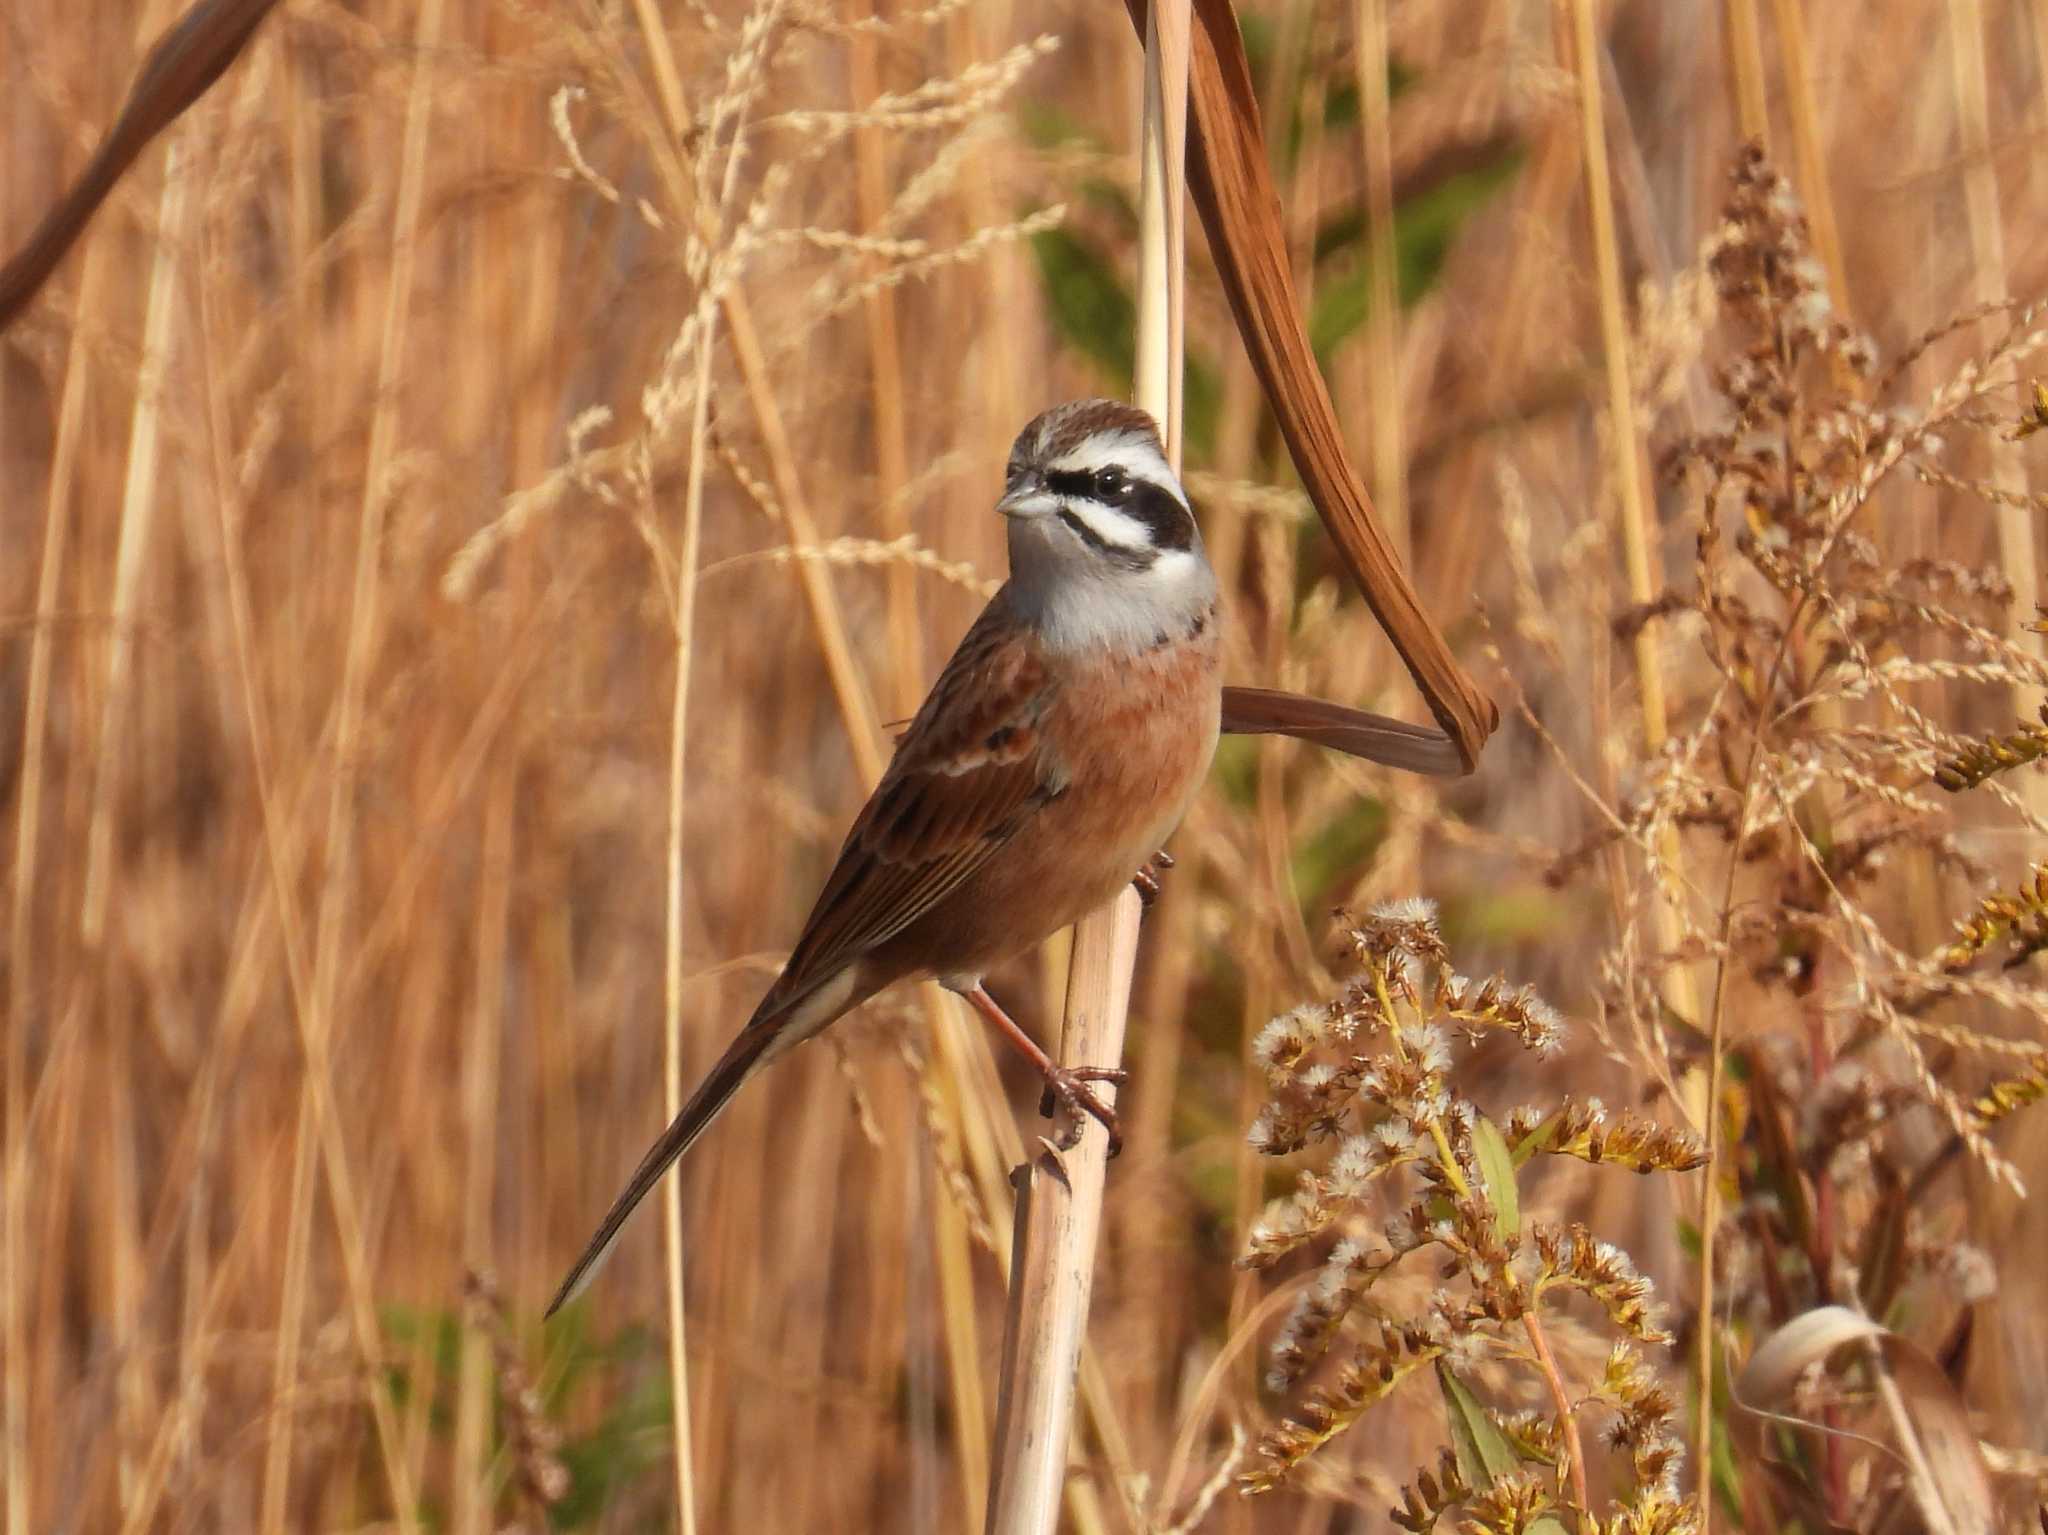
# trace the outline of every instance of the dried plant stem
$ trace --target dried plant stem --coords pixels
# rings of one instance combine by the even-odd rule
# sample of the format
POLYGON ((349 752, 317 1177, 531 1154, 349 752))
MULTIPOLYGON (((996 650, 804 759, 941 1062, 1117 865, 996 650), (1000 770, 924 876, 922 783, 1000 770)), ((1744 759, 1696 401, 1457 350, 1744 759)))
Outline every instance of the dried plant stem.
MULTIPOLYGON (((881 727, 866 684, 857 667, 829 570, 822 562, 800 558, 793 561, 863 786, 872 788, 884 768, 881 727)), ((799 554, 820 542, 779 407, 768 382, 766 363, 748 307, 736 287, 725 299, 724 313, 734 352, 768 459, 772 480, 784 517, 788 548, 799 554)), ((958 1416, 963 1432, 986 1419, 977 1345, 969 1318, 951 1311, 945 1336, 958 1416)), ((930 983, 923 988, 927 1024, 935 1034, 966 1028, 958 1006, 930 983)), ((966 1265, 964 1226, 956 1249, 941 1255, 940 1270, 952 1307, 964 1304, 957 1287, 966 1265)), ((955 1124, 965 1121, 962 1078, 950 1072, 940 1078, 942 1103, 955 1124)), ((977 1449, 963 1461, 963 1477, 978 1507, 986 1472, 977 1449)), ((963 1040, 964 1049, 986 1061, 987 1041, 975 1032, 963 1040)), ((1000 1103, 1000 1093, 982 1094, 983 1103, 1000 1103)))
MULTIPOLYGON (((871 405, 874 413, 875 500, 883 521, 883 536, 892 539, 911 535, 910 510, 903 494, 909 481, 902 367, 894 285, 877 283, 868 285, 862 302, 867 331, 871 405)), ((922 698, 922 650, 918 617, 917 571, 905 561, 888 567, 888 619, 894 684, 890 697, 893 714, 912 715, 922 698)), ((874 236, 884 235, 888 203, 883 134, 864 116, 854 129, 855 187, 861 229, 874 236)), ((847 38, 849 94, 856 104, 881 94, 873 34, 861 29, 847 38)), ((867 0, 848 0, 848 22, 859 21, 869 10, 867 0)), ((879 257, 870 257, 870 268, 879 273, 883 264, 879 257)))
POLYGON ((1769 125, 1759 18, 1755 0, 1727 0, 1727 38, 1731 81, 1735 102, 1738 128, 1742 138, 1767 145, 1769 125))
POLYGON ((1409 544, 1402 404, 1399 383, 1401 324, 1392 175, 1387 0, 1359 0, 1355 59, 1364 141, 1370 301, 1366 333, 1371 400, 1370 422, 1374 500, 1398 555, 1406 562, 1409 544))
POLYGON ((335 717, 334 766, 326 819, 326 849, 310 988, 299 1014, 305 1056, 277 1369, 273 1381, 273 1431, 264 1481, 263 1529, 273 1535, 285 1525, 299 1340, 305 1310, 315 1148, 327 1172, 356 1343, 371 1380, 368 1392, 399 1528, 409 1533, 418 1527, 418 1505, 379 1358, 381 1352, 354 1189, 332 1094, 329 1056, 355 864, 351 826, 363 719, 379 614, 385 516, 391 499, 389 477, 398 447, 398 408, 422 200, 435 59, 445 8, 443 0, 424 0, 415 25, 416 64, 409 90, 361 504, 341 686, 335 717))
MULTIPOLYGON (((492 1196, 496 1158, 499 1063, 509 929, 518 754, 509 751, 500 758, 486 808, 477 925, 475 998, 468 1045, 463 1063, 466 1130, 463 1215, 465 1262, 473 1272, 484 1272, 492 1265, 492 1196)), ((464 1535, 486 1535, 493 1529, 489 1442, 493 1401, 490 1341, 479 1327, 464 1327, 457 1390, 453 1529, 464 1535)))
MULTIPOLYGON (((1106 1168, 1106 1133, 1090 1120, 1078 1145, 1064 1154, 1048 1144, 1013 1175, 1017 1196, 1015 1240, 986 1528, 989 1535, 1051 1535, 1057 1524, 1065 1481, 1077 1368, 1085 1328, 1106 1168)), ((1090 921, 1107 929, 1102 942, 1080 934, 1070 972, 1064 1041, 1119 1051, 1137 946, 1139 902, 1133 890, 1090 921)))
MULTIPOLYGON (((1571 0, 1571 60, 1579 85, 1581 135, 1597 275, 1609 401, 1609 437, 1619 498, 1631 600, 1646 605, 1659 588, 1628 365, 1628 344, 1604 130, 1598 51, 1591 0, 1571 0)), ((1634 639, 1645 750, 1654 754, 1668 737, 1668 727, 1655 625, 1643 625, 1634 639)), ((1748 102, 1748 80, 1756 92, 1755 113, 1761 118, 1761 69, 1746 58, 1755 48, 1755 13, 1749 0, 1729 0, 1739 102, 1748 102)), ((1714 1180, 1712 1128, 1721 1072, 1720 997, 1717 989, 1706 1115, 1709 1123, 1705 1202, 1711 1202, 1714 1180)), ((1697 1019, 1700 1009, 1690 970, 1674 964, 1664 972, 1665 1001, 1684 1017, 1697 1019)), ((1682 930, 1678 911, 1661 897, 1654 903, 1653 918, 1659 950, 1667 955, 1678 946, 1682 930)), ((1710 1384, 1702 1401, 1700 1462, 1703 1535, 1710 1524, 1707 1445, 1711 1431, 1710 1384)), ((1678 877, 1680 853, 1675 829, 1664 831, 1656 855, 1674 880, 1678 877)), ((1711 1247, 1703 1248, 1701 1326, 1702 1340, 1710 1336, 1711 1247)), ((1711 1358, 1703 1341, 1703 1358, 1711 1358)))
MULTIPOLYGON (((1648 605, 1662 585, 1628 364, 1629 344, 1604 125, 1599 54, 1591 0, 1571 0, 1571 61, 1579 86, 1581 141, 1595 259, 1608 400, 1611 468, 1619 498, 1625 561, 1631 602, 1648 605)), ((1641 625, 1633 641, 1645 752, 1656 754, 1669 735, 1657 626, 1641 625)), ((1666 972, 1666 1000, 1687 1019, 1699 1016, 1691 971, 1675 965, 1666 972)), ((1655 903, 1656 935, 1663 953, 1676 949, 1682 932, 1678 913, 1667 900, 1655 903)), ((1657 856, 1674 879, 1678 873, 1680 852, 1675 831, 1667 830, 1660 840, 1657 856)))
MULTIPOLYGON (((663 1032, 664 1115, 673 1120, 682 1103, 681 1003, 683 984, 681 919, 688 696, 692 668, 694 622, 710 400, 710 366, 715 347, 716 308, 707 296, 699 300, 695 315, 699 331, 681 547, 677 563, 674 614, 676 659, 672 700, 665 889, 665 972, 663 1032)), ((687 1343, 680 1177, 664 1179, 662 1205, 667 1283, 668 1359, 673 1409, 670 1415, 679 1529, 690 1535, 697 1529, 687 1343)), ((635 15, 651 57, 672 146, 686 142, 690 124, 672 48, 651 0, 636 0, 635 15)), ((664 158, 677 206, 692 208, 700 235, 715 242, 718 224, 714 211, 692 196, 692 183, 669 156, 664 158)))
MULTIPOLYGON (((1079 1143, 1063 1154, 1049 1145, 1014 1175, 1019 1197, 995 1452, 986 1527, 991 1535, 1050 1535, 1057 1522, 1098 1237, 1108 1146, 1102 1126, 1083 1122, 1079 1143)), ((1178 466, 1180 456, 1187 83, 1191 17, 1186 0, 1154 0, 1147 16, 1141 149, 1137 401, 1160 421, 1169 461, 1178 466)), ((1128 887, 1107 908, 1084 919, 1075 930, 1059 1058, 1067 1066, 1106 1066, 1120 1061, 1143 906, 1128 887)))
POLYGON ((0 1397, 0 1435, 4 1437, 6 1535, 29 1535, 32 1509, 29 1440, 30 1351, 27 1339, 33 1269, 27 1261, 28 1043, 43 1016, 37 997, 33 930, 49 725, 55 625, 72 523, 72 499, 92 356, 83 331, 101 299, 102 242, 92 241, 86 247, 56 424, 36 596, 36 622, 30 641, 22 740, 9 945, 9 1021, 0 1071, 4 1079, 5 1139, 0 1148, 0 1306, 0 1354, 4 1354, 4 1397, 0 1397))
MULTIPOLYGON (((102 699, 80 931, 88 950, 104 950, 113 872, 113 827, 128 737, 138 598, 161 493, 158 481, 166 388, 173 344, 179 257, 190 241, 189 131, 171 140, 159 206, 162 231, 153 254, 121 509, 113 597, 113 631, 102 699)), ((107 1084, 103 1135, 97 1141, 106 1163, 109 1309, 118 1355, 116 1437, 124 1447, 139 1441, 143 1424, 153 1413, 144 1359, 133 1346, 143 1282, 135 1237, 135 1180, 129 1026, 120 993, 125 985, 125 966, 109 965, 104 974, 106 1016, 113 1021, 104 1042, 107 1084)), ((135 1469, 124 1452, 117 1464, 124 1499, 132 1492, 135 1469)))
POLYGON ((1785 92, 1801 186, 1808 211, 1815 250, 1822 263, 1834 301, 1845 314, 1853 313, 1825 156, 1820 137, 1819 118, 1812 87, 1812 67, 1801 0, 1774 0, 1773 13, 1783 57, 1785 92))
MULTIPOLYGON (((1948 17, 1967 210, 1973 251, 1975 300, 1990 309, 2008 298, 2005 240, 1989 125, 1988 85, 1981 0, 1949 0, 1948 17)), ((2000 492, 2018 498, 2018 503, 1997 514, 2001 572, 2013 590, 2012 612, 2024 620, 2034 615, 2041 598, 2034 512, 2026 503, 2030 487, 2021 448, 2014 442, 1996 438, 1990 445, 1992 482, 2000 492)), ((2017 789, 2034 815, 2048 814, 2048 779, 2032 772, 2021 777, 2017 789)), ((2012 707, 2021 717, 2031 716, 2038 703, 2025 683, 2015 683, 2012 707)), ((2043 635, 2023 630, 2016 639, 2037 657, 2048 656, 2043 635)), ((1996 316, 1986 320, 1987 345, 1996 345, 1996 316)))
MULTIPOLYGON (((681 1015, 685 977, 682 948, 682 915, 688 694, 694 657, 694 611, 701 537, 704 468, 707 456, 714 307, 708 300, 698 307, 700 338, 695 385, 681 546, 677 561, 676 624, 676 673, 672 700, 666 878, 664 1050, 664 1115, 671 1120, 681 1109, 683 1088, 681 1015)), ((684 1298, 683 1234, 680 1179, 672 1176, 663 1183, 663 1210, 668 1281, 669 1365, 675 1408, 672 1417, 679 1524, 685 1535, 693 1535, 697 1527, 684 1298)))
MULTIPOLYGON (((1595 261, 1608 398, 1611 468, 1620 505, 1625 558, 1631 601, 1641 604, 1651 601, 1661 581, 1647 502, 1628 366, 1628 336, 1605 133, 1599 59, 1592 0, 1567 0, 1571 9, 1571 63, 1578 82, 1581 140, 1595 261)), ((1668 735, 1663 679, 1652 626, 1641 626, 1634 643, 1646 748, 1654 752, 1668 735)))
POLYGON ((1532 1309, 1523 1315, 1524 1328, 1529 1338, 1536 1362, 1550 1392, 1564 1436, 1564 1451, 1569 1463, 1569 1474, 1582 1531, 1593 1526, 1582 1443, 1572 1404, 1537 1313, 1532 1309))
POLYGON ((1182 451, 1184 196, 1190 11, 1186 4, 1151 7, 1147 16, 1142 128, 1138 303, 1135 379, 1136 402, 1160 421, 1168 461, 1178 470, 1182 451))
POLYGON ((186 219, 190 174, 184 134, 173 139, 167 157, 158 214, 162 232, 153 257, 121 509, 112 605, 112 636, 104 690, 80 927, 87 946, 96 948, 104 941, 112 862, 113 804, 119 789, 131 671, 135 647, 135 607, 160 495, 157 483, 165 380, 174 319, 180 308, 175 299, 177 256, 188 232, 186 219))

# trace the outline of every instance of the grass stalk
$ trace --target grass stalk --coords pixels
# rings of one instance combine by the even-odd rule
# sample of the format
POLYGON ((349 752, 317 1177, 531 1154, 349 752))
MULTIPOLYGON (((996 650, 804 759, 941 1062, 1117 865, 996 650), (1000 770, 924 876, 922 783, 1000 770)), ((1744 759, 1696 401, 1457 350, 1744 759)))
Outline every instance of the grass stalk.
MULTIPOLYGON (((1947 13, 1966 208, 1970 232, 1974 301, 1988 309, 2008 300, 2006 244, 1991 137, 1988 74, 1985 52, 1985 21, 1981 0, 1948 0, 1947 13)), ((2022 623, 2035 614, 2041 599, 2035 511, 2030 507, 2029 480, 2022 449, 2017 442, 2001 437, 1989 443, 1991 483, 2015 503, 1997 519, 2000 571, 2013 590, 2011 611, 2022 623)), ((2023 776, 2014 786, 2036 816, 2048 815, 2048 779, 2037 773, 2023 776)), ((2020 717, 2031 717, 2038 705, 2037 690, 2015 682, 2011 707, 2020 717)), ((2044 635, 2021 628, 2014 639, 2037 658, 2048 657, 2044 635)), ((1995 313, 1982 323, 1984 345, 1995 346, 2002 319, 1995 313)))
MULTIPOLYGON (((903 373, 894 285, 876 284, 868 289, 862 305, 866 327, 875 461, 874 499, 884 538, 897 539, 913 531, 905 493, 909 480, 903 373)), ((888 624, 893 681, 890 696, 891 713, 902 718, 913 714, 922 697, 922 647, 917 598, 917 571, 905 561, 888 566, 888 624)), ((889 201, 884 137, 874 124, 863 119, 854 131, 855 187, 860 228, 870 235, 883 236, 889 201)), ((881 93, 874 35, 861 29, 847 39, 850 94, 855 103, 871 100, 881 93)), ((857 22, 872 14, 868 0, 848 0, 849 22, 857 22)), ((870 269, 880 271, 880 259, 870 258, 870 269)))
MULTIPOLYGON (((114 857, 114 824, 126 777, 124 762, 136 700, 132 691, 140 592, 162 493, 158 482, 167 380, 174 341, 179 271, 190 234, 190 129, 170 141, 159 204, 160 229, 151 262, 141 359, 138 364, 114 576, 113 629, 102 696, 80 933, 87 950, 104 954, 114 857)), ((145 1363, 135 1346, 143 1284, 135 1235, 135 1196, 131 1056, 133 1014, 119 1004, 126 966, 108 963, 100 979, 109 1027, 104 1043, 107 1080, 102 1134, 97 1142, 106 1166, 108 1285, 113 1334, 118 1346, 116 1439, 124 1447, 116 1466, 122 1504, 132 1497, 137 1469, 125 1453, 152 1414, 145 1363)))
POLYGON ((92 358, 83 331, 101 299, 102 243, 90 240, 85 253, 57 414, 25 691, 9 934, 9 1020, 0 1075, 4 1075, 4 1176, 0 1176, 0 1350, 5 1356, 0 1412, 6 1476, 6 1535, 28 1535, 33 1511, 30 1444, 30 1361, 28 1324, 34 1268, 26 1261, 28 1213, 28 1046, 40 1018, 34 933, 49 731, 57 615, 73 518, 72 501, 92 358))
MULTIPOLYGON (((1089 1124, 1075 1147, 1063 1154, 1050 1146, 1017 1170, 1017 1231, 987 1526, 990 1535, 1050 1535, 1058 1519, 1097 1243, 1108 1147, 1103 1127, 1089 1124)), ((1147 18, 1142 120, 1136 397, 1161 423, 1168 459, 1178 468, 1181 452, 1183 292, 1187 85, 1191 14, 1185 0, 1154 0, 1147 18)), ((1059 1057, 1068 1066, 1106 1066, 1120 1061, 1143 906, 1128 887, 1107 908, 1084 919, 1075 931, 1059 1057)))
MULTIPOLYGON (((492 1211, 496 1167, 501 1044, 504 1027, 504 980, 508 953, 518 764, 518 753, 506 753, 499 761, 485 809, 478 899, 474 1002, 463 1064, 465 1137, 463 1209, 465 1264, 474 1273, 490 1273, 495 1265, 492 1211)), ((493 1400, 491 1343, 478 1326, 468 1326, 462 1332, 454 1448, 454 1516, 451 1527, 459 1535, 481 1535, 494 1527, 490 1470, 490 1437, 493 1400)))
MULTIPOLYGON (((1581 145, 1595 266, 1607 394, 1610 467, 1618 495, 1629 597, 1638 606, 1648 604, 1663 586, 1629 370, 1629 343, 1607 150, 1599 50, 1592 0, 1569 0, 1570 65, 1578 83, 1581 145)), ((1633 639, 1645 755, 1657 754, 1669 735, 1657 626, 1642 625, 1633 639)), ((1680 847, 1675 829, 1666 827, 1657 844, 1659 894, 1653 905, 1653 926, 1660 952, 1671 954, 1682 940, 1682 921, 1671 894, 1682 880, 1680 847)), ((1748 0, 1730 0, 1731 32, 1736 39, 1738 100, 1749 110, 1745 80, 1761 90, 1760 73, 1745 67, 1745 48, 1754 44, 1755 14, 1748 0)), ((1697 991, 1690 969, 1676 964, 1664 970, 1664 999, 1682 1018, 1699 1018, 1697 991)), ((1703 1442, 1697 1469, 1705 1506, 1710 1465, 1703 1442)), ((1702 1297, 1712 1294, 1709 1258, 1701 1257, 1702 1297)), ((1710 1198, 1714 1178, 1711 1156, 1702 1183, 1710 1198)), ((1702 1329, 1708 1331, 1709 1310, 1702 1299, 1702 1329)), ((1718 1077, 1718 1042, 1709 1076, 1718 1077)), ((1706 1112, 1710 1122, 1717 1116, 1711 1095, 1706 1112)))
POLYGON ((1358 0, 1355 57, 1363 136, 1371 298, 1366 327, 1367 367, 1371 402, 1370 423, 1374 504, 1382 517, 1398 556, 1406 563, 1410 544, 1400 373, 1401 327, 1392 169, 1387 0, 1358 0))
MULTIPOLYGON (((1592 239, 1607 394, 1610 465, 1618 498, 1630 600, 1647 604, 1662 585, 1628 367, 1629 340, 1606 140, 1597 36, 1592 0, 1566 0, 1570 8, 1571 67, 1577 80, 1583 162, 1592 239)), ((1634 641, 1645 749, 1656 752, 1668 735, 1664 680, 1653 627, 1644 625, 1634 641)))
MULTIPOLYGON (((663 1028, 664 1117, 672 1120, 682 1106, 683 919, 688 698, 694 659, 694 609, 701 541, 704 472, 707 453, 715 307, 708 299, 698 309, 700 332, 675 606, 676 670, 670 720, 669 789, 665 887, 665 978, 663 1028)), ((663 1181, 662 1198, 667 1274, 668 1358, 673 1407, 671 1419, 679 1526, 685 1535, 695 1535, 697 1521, 684 1296, 684 1242, 680 1177, 663 1181)))
POLYGON ((1759 14, 1755 0, 1726 0, 1728 63, 1738 129, 1742 138, 1768 145, 1769 122, 1759 14))
POLYGON ((325 852, 310 987, 299 1011, 305 1056, 287 1253, 299 1253, 298 1266, 288 1265, 280 1312, 281 1343, 273 1383, 274 1422, 265 1477, 262 1527, 273 1535, 284 1527, 290 1473, 298 1340, 305 1309, 313 1191, 312 1162, 317 1145, 328 1177, 357 1347, 373 1380, 368 1392, 399 1528, 409 1535, 418 1528, 418 1506, 381 1365, 380 1333, 370 1292, 355 1195, 333 1102, 330 1051, 355 870, 354 802, 366 700, 379 630, 384 532, 391 496, 390 473, 398 451, 400 379, 406 356, 434 87, 433 64, 445 13, 445 0, 425 0, 415 20, 416 63, 409 86, 368 442, 363 471, 357 544, 334 738, 334 765, 326 818, 325 852))
POLYGON ((1802 0, 1773 0, 1773 14, 1783 58, 1786 106, 1794 142, 1798 179, 1809 216, 1815 251, 1827 274, 1830 293, 1844 313, 1853 314, 1830 180, 1813 89, 1813 70, 1802 0))
POLYGON ((122 496, 112 604, 112 636, 104 687, 80 929, 86 945, 97 950, 104 938, 112 877, 114 805, 122 782, 120 759, 126 736, 130 678, 134 657, 137 596, 149 551, 159 495, 158 478, 165 379, 174 320, 179 246, 186 235, 190 172, 184 134, 173 139, 167 154, 158 214, 161 232, 151 266, 143 340, 129 440, 126 479, 122 496))

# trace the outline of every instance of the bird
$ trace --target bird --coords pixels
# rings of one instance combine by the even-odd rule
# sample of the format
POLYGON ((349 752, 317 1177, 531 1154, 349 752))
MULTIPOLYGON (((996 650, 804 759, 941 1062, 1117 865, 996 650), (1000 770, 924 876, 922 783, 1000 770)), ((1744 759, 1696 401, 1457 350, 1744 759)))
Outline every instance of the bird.
POLYGON ((929 977, 961 996, 1035 1067, 1071 1117, 1065 1144, 1077 1139, 1083 1113, 1102 1121, 1115 1149, 1117 1120, 1089 1084, 1123 1080, 1122 1071, 1059 1066, 986 991, 985 973, 1109 902, 1127 882, 1145 885, 1209 771, 1222 716, 1218 589, 1188 497, 1147 411, 1112 399, 1067 401, 1034 417, 1015 439, 996 510, 1006 519, 1009 573, 939 674, 850 831, 782 970, 744 1025, 637 1167, 547 1307, 550 1318, 589 1284, 639 1204, 756 1072, 890 985, 929 977))

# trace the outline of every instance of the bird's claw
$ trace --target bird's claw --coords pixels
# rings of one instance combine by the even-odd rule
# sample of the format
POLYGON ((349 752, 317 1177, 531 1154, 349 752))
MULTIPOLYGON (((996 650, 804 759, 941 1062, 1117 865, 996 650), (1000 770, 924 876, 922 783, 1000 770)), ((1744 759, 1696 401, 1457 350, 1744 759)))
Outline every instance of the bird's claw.
POLYGON ((1102 1124, 1108 1136, 1108 1158, 1116 1158, 1122 1149, 1121 1129, 1116 1113, 1086 1086, 1090 1082, 1100 1082, 1121 1085, 1128 1080, 1129 1072, 1120 1068, 1056 1067, 1047 1075, 1040 1105, 1041 1116, 1051 1117, 1057 1106, 1064 1105, 1069 1112, 1069 1123, 1056 1139, 1061 1150, 1070 1150, 1079 1142, 1082 1114, 1092 1117, 1102 1124))
POLYGON ((1175 866, 1175 859, 1163 849, 1154 853, 1149 861, 1134 874, 1132 881, 1144 907, 1149 909, 1157 899, 1162 889, 1159 875, 1175 866))

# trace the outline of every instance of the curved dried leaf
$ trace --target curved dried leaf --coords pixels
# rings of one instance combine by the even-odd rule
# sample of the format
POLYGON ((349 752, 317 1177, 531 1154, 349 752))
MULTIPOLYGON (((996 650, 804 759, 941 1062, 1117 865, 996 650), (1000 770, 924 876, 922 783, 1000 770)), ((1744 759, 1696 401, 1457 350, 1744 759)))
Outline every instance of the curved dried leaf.
POLYGON ((1876 1351, 1882 1364, 1878 1390, 1890 1416, 1898 1448, 1908 1467, 1907 1485, 1930 1535, 1990 1535, 1997 1527, 1997 1504, 1988 1468, 1962 1400, 1944 1373, 1919 1346, 1847 1307, 1829 1306, 1809 1311, 1777 1331, 1759 1347, 1738 1379, 1738 1399, 1756 1408, 1783 1397, 1805 1370, 1846 1344, 1857 1343, 1876 1351))

